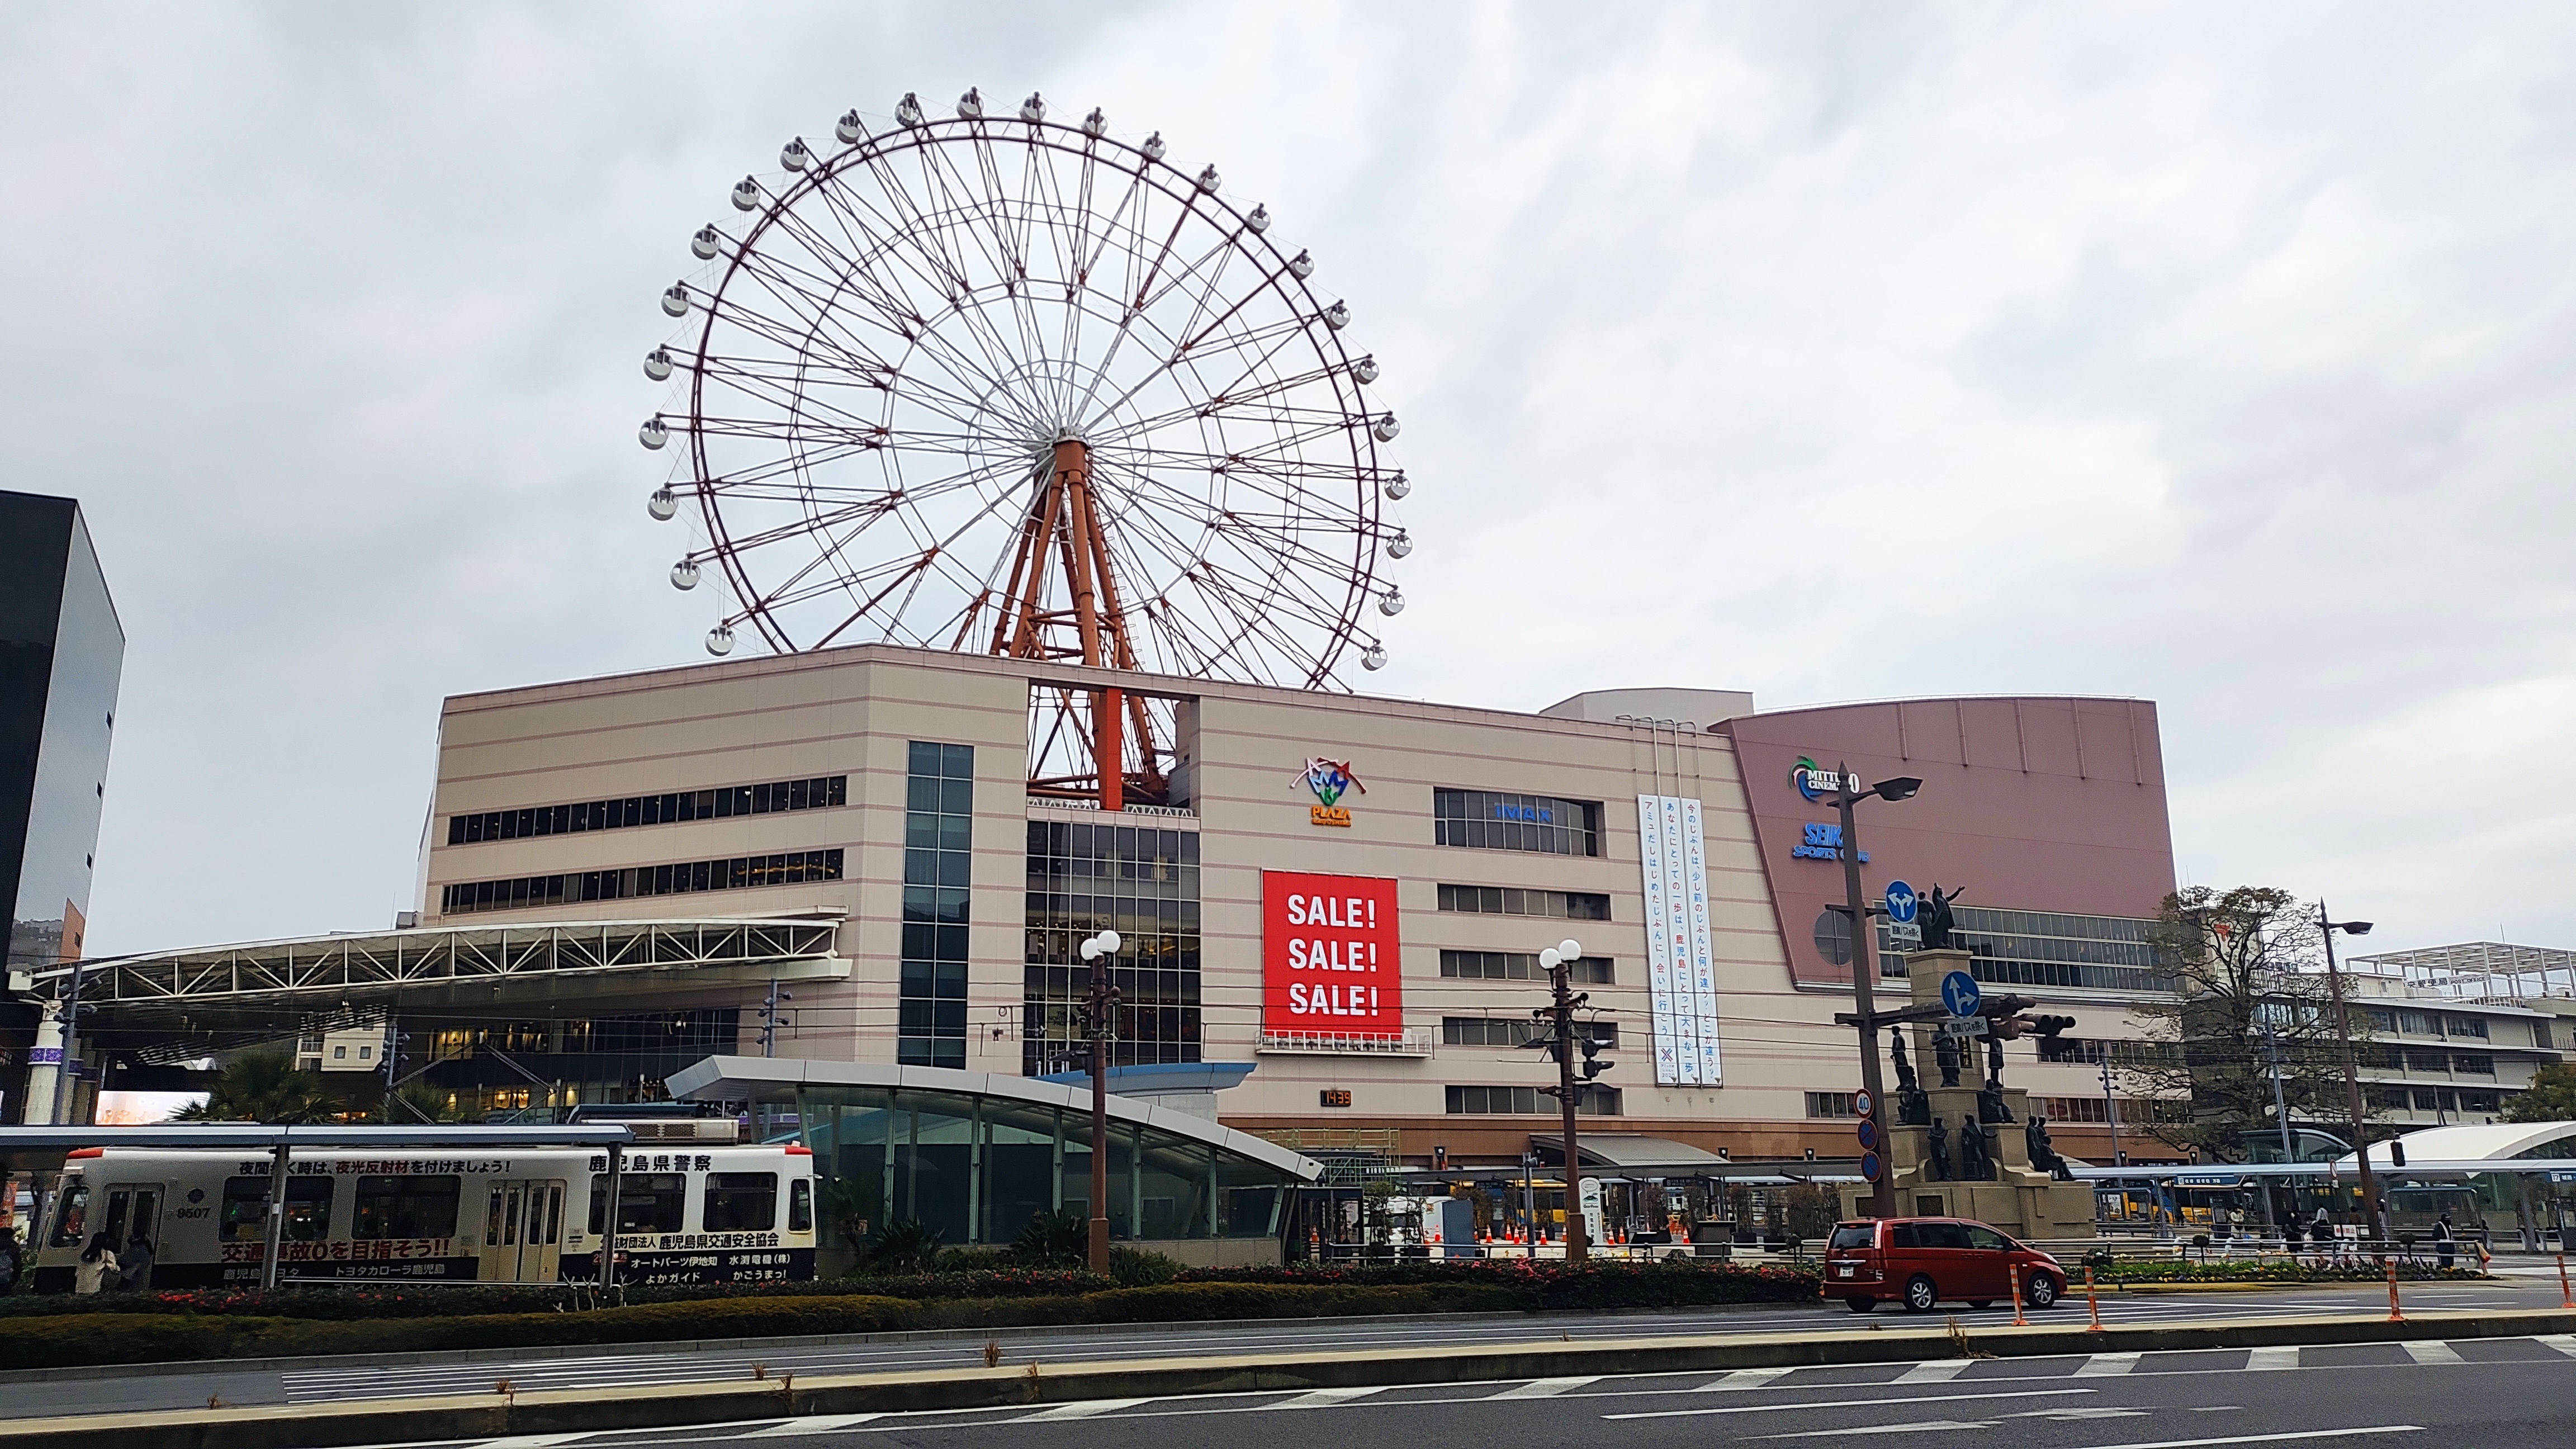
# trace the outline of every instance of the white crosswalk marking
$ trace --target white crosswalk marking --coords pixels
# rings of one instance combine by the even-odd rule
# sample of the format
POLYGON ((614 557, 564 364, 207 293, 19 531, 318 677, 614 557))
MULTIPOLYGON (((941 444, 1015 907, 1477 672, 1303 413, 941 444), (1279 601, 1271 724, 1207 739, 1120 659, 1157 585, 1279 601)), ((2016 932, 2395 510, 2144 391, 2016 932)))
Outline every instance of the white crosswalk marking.
POLYGON ((573 1432, 512 1436, 479 1442, 472 1449, 545 1449, 595 1435, 598 1431, 573 1432))
POLYGON ((1527 1399, 1557 1396, 1579 1387, 1598 1382, 1601 1376, 1539 1379, 1487 1397, 1494 1400, 1527 1399))
POLYGON ((1272 1410, 1297 1410, 1330 1407, 1346 1403, 1382 1391, 1382 1387, 1359 1387, 1355 1388, 1331 1388, 1309 1391, 1297 1397, 1262 1407, 1272 1410))
POLYGON ((2535 1342, 2567 1356, 2576 1357, 2576 1334, 2560 1334, 2535 1337, 2535 1342))
POLYGON ((1929 1361, 1918 1364, 1892 1381, 1899 1384, 1943 1382, 1956 1378, 1974 1361, 1967 1359, 1929 1361))
POLYGON ((2299 1368, 2300 1349, 2296 1346, 2280 1347, 2259 1347, 2250 1351, 2247 1369, 2256 1371, 2287 1370, 2299 1368))
POLYGON ((2138 1352, 2104 1353, 2092 1355, 2076 1373, 2075 1377, 2125 1375, 2131 1373, 2143 1355, 2139 1351, 2138 1352))
POLYGON ((1762 1387, 1793 1372, 1792 1367, 1743 1369, 1730 1372, 1723 1377, 1697 1387, 1699 1392, 1748 1390, 1762 1387))
POLYGON ((794 1419, 752 1431, 743 1438, 798 1436, 830 1432, 851 1427, 885 1417, 880 1413, 861 1413, 848 1415, 812 1416, 794 1419))
POLYGON ((1137 1405, 1148 1401, 1138 1398, 1079 1401, 1061 1405, 1008 1421, 1015 1424, 1060 1421, 1090 1417, 1137 1405))
POLYGON ((2402 1346, 2416 1364, 2437 1364, 2458 1365, 2465 1362, 2445 1341, 2406 1341, 2402 1346))

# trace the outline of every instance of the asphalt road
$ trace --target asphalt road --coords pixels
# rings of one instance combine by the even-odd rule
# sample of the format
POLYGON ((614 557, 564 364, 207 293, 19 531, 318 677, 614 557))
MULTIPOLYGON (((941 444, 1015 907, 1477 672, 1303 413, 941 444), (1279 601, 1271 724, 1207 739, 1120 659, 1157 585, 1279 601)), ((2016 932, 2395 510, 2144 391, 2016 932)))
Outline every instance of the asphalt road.
POLYGON ((1221 1437, 1277 1449, 1345 1449, 1355 1444, 1401 1443, 1412 1449, 1548 1446, 1760 1444, 1904 1436, 1898 1443, 1995 1449, 2206 1449, 2234 1445, 2562 1449, 2576 1438, 2576 1334, 2550 1338, 2186 1352, 1665 1375, 1415 1388, 1331 1390, 1081 1402, 1035 1410, 1026 1408, 763 1421, 696 1429, 471 1441, 495 1449, 657 1449, 662 1446, 741 1445, 745 1449, 875 1449, 892 1444, 939 1449, 1196 1449, 1221 1437))
MULTIPOLYGON (((692 1352, 642 1345, 553 1356, 400 1365, 319 1363, 305 1368, 176 1373, 137 1370, 40 1381, 0 1373, 0 1423, 10 1418, 203 1406, 212 1398, 229 1405, 283 1404, 484 1391, 504 1377, 524 1391, 747 1379, 755 1362, 771 1373, 863 1372, 976 1365, 988 1338, 1001 1344, 1005 1364, 1258 1352, 1355 1351, 1426 1343, 1483 1344, 1561 1340, 1584 1341, 1783 1328, 1837 1328, 1866 1321, 1833 1304, 1672 1313, 1624 1313, 1401 1322, 1307 1320, 1234 1327, 1156 1326, 1089 1332, 1031 1329, 871 1343, 692 1352)), ((2384 1289, 2367 1285, 2283 1292, 2116 1295, 2102 1299, 2106 1324, 2352 1313, 2385 1304, 2384 1289)), ((2505 1281, 2405 1288, 2409 1308, 2476 1311, 2556 1307, 2561 1298, 2555 1282, 2505 1281)), ((2010 1322, 2009 1306, 1978 1312, 1947 1304, 1943 1311, 1971 1324, 2010 1322)), ((2086 1309, 2078 1296, 2033 1322, 2081 1324, 2086 1309)), ((1876 1316, 1900 1322, 1907 1317, 1888 1305, 1876 1316)), ((2574 1419, 2564 1442, 2576 1443, 2574 1419)))

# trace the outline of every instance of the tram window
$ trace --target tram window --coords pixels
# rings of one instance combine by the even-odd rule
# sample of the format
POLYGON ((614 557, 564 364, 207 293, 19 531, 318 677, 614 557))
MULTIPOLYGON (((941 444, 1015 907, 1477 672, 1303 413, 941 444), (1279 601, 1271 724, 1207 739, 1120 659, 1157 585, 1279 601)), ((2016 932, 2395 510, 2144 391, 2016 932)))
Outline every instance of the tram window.
POLYGON ((767 1232, 775 1226, 777 1198, 777 1176, 773 1173, 708 1173, 701 1230, 709 1232, 767 1232))
MULTIPOLYGON (((334 1178, 315 1175, 289 1177, 287 1182, 284 1238, 291 1242, 323 1241, 329 1237, 334 1178)), ((265 1242, 265 1211, 271 1179, 265 1176, 227 1177, 220 1224, 222 1242, 265 1242)))
POLYGON ((461 1179, 453 1175, 412 1177, 359 1177, 356 1184, 353 1237, 360 1239, 413 1239, 453 1237, 458 1217, 461 1179))
POLYGON ((62 1194, 62 1205, 56 1220, 57 1226, 50 1245, 57 1248, 82 1246, 84 1240, 91 1189, 83 1180, 73 1178, 62 1194))
POLYGON ((788 1231, 795 1233, 812 1232, 814 1227, 813 1202, 813 1183, 811 1178, 799 1178, 791 1181, 788 1220, 788 1231))
MULTIPOLYGON (((680 1233, 685 1211, 687 1177, 683 1174, 646 1174, 628 1173, 621 1175, 617 1231, 621 1234, 640 1233, 680 1233)), ((590 1231, 601 1233, 608 1178, 603 1173, 592 1176, 590 1231)))

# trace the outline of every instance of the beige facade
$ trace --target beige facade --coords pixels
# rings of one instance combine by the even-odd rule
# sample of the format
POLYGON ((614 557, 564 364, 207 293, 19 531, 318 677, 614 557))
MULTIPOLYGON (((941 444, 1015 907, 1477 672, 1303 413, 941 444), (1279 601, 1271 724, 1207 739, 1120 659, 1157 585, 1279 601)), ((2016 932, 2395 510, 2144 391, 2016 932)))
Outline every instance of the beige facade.
MULTIPOLYGON (((1619 1089, 1619 1116, 1586 1118, 1585 1130, 1662 1136, 1744 1156, 1853 1155, 1851 1123, 1811 1117, 1808 1093, 1849 1093, 1856 1078, 1852 1032, 1831 1023, 1850 993, 1794 987, 1779 918, 1734 746, 1724 735, 1581 717, 1583 708, 1538 715, 1103 672, 874 645, 456 697, 444 706, 421 924, 829 914, 843 919, 838 949, 857 964, 850 981, 801 983, 777 1055, 871 1063, 895 1059, 909 750, 917 740, 975 749, 964 1068, 1021 1073, 1030 821, 1078 821, 1197 831, 1201 914, 1200 1058, 1258 1066, 1219 1100, 1225 1123, 1313 1148, 1345 1140, 1421 1158, 1444 1146, 1455 1161, 1514 1159, 1554 1116, 1452 1112, 1449 1087, 1537 1087, 1555 1079, 1543 1052, 1444 1041, 1447 1019, 1526 1019, 1546 999, 1543 982, 1444 977, 1443 950, 1532 954, 1568 935, 1612 964, 1613 981, 1584 987, 1621 1035, 1605 1084, 1619 1089), (1262 872, 1267 869, 1390 878, 1398 883, 1407 1051, 1344 1054, 1263 1045, 1262 872), (1657 1087, 1652 1073, 1637 795, 1682 795, 1702 802, 1724 1069, 1716 1087, 1657 1087), (1032 680, 1141 689, 1180 699, 1176 807, 1111 814, 1029 797, 1025 785, 1032 680), (846 776, 845 804, 595 831, 449 843, 449 818, 597 800, 846 776), (519 908, 455 912, 449 887, 679 863, 839 850, 839 879, 594 901, 565 897, 519 908), (1586 856, 1435 845, 1433 791, 1444 786, 1599 803, 1599 854, 1586 856), (1442 884, 1607 895, 1606 922, 1440 910, 1442 884), (1347 762, 1364 789, 1347 794, 1348 826, 1319 824, 1298 774, 1311 756, 1347 762)), ((2014 1050, 2014 1084, 2037 1096, 2099 1096, 2088 1067, 2034 1063, 2027 1043, 2014 1050)), ((2076 1008, 2090 1037, 2136 1036, 2113 994, 2011 988, 2076 1008)), ((759 994, 729 989, 702 1003, 742 1008, 747 1039, 759 994)), ((2058 1140, 2080 1156, 2087 1144, 2081 1127, 2058 1140)))

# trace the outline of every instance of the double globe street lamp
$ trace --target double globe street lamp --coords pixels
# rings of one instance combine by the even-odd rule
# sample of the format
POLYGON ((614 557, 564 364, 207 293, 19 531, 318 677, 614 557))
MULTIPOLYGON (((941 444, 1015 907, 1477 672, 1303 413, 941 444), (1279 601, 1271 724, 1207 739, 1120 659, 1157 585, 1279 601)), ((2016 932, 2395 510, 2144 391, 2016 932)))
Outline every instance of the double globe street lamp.
MULTIPOLYGON (((1110 1270, 1110 1225, 1107 1213, 1109 1135, 1107 1126, 1106 1079, 1110 1030, 1120 994, 1111 977, 1110 960, 1124 943, 1116 930, 1104 930, 1082 941, 1078 952, 1090 969, 1088 1021, 1092 1107, 1090 1214, 1088 1225, 1088 1266, 1093 1273, 1106 1276, 1110 1270)), ((1142 1164, 1131 1164, 1132 1172, 1142 1164)))

